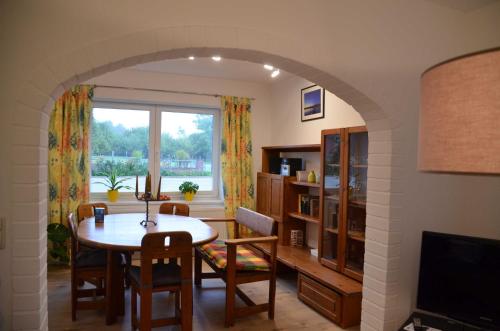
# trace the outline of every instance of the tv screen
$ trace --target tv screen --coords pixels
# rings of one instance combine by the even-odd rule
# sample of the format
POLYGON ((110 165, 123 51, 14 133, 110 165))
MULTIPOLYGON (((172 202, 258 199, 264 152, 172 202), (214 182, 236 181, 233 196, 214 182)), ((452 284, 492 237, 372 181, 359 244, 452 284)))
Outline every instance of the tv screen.
POLYGON ((417 308, 490 329, 500 330, 500 241, 423 231, 418 291, 417 308))

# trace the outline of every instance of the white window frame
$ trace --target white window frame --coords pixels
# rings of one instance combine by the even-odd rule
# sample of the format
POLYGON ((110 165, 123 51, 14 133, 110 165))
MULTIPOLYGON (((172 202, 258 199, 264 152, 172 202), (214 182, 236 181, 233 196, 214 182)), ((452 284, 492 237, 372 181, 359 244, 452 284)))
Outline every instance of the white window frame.
MULTIPOLYGON (((170 112, 213 115, 212 166, 212 191, 198 191, 197 195, 197 199, 206 200, 221 200, 220 156, 221 136, 221 122, 220 109, 215 107, 207 106, 176 105, 163 103, 159 103, 113 100, 102 100, 96 99, 93 104, 93 108, 128 109, 132 110, 149 111, 149 148, 148 169, 152 177, 152 191, 157 193, 157 188, 160 175, 160 153, 161 131, 161 118, 162 112, 170 112)), ((101 200, 106 200, 107 196, 104 192, 90 192, 90 198, 92 201, 101 200)), ((120 201, 134 201, 136 200, 133 192, 120 192, 120 201)), ((162 190, 162 193, 168 194, 174 200, 181 200, 182 196, 180 192, 176 191, 172 192, 166 192, 162 190)), ((89 186, 92 179, 91 170, 89 173, 89 186)), ((92 142, 90 138, 90 151, 92 151, 92 142)))

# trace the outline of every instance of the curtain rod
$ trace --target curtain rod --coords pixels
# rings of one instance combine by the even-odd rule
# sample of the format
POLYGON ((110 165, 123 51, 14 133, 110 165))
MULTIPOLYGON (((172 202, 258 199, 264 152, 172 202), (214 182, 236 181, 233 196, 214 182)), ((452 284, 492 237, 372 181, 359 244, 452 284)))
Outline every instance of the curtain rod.
MULTIPOLYGON (((223 95, 215 94, 197 92, 183 91, 170 90, 158 89, 143 88, 127 87, 121 86, 99 85, 94 85, 94 87, 99 88, 109 88, 114 89, 131 90, 138 91, 159 92, 166 93, 179 94, 183 94, 201 96, 205 96, 220 97, 223 95)), ((256 99, 255 98, 249 98, 247 99, 254 100, 256 99)))

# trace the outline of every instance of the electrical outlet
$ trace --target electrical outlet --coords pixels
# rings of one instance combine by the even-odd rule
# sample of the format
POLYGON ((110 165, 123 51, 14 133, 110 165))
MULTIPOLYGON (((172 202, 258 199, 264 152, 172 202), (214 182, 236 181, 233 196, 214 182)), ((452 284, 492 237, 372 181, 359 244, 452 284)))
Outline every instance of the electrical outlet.
POLYGON ((0 249, 4 249, 5 248, 6 236, 6 221, 5 217, 0 217, 0 249))

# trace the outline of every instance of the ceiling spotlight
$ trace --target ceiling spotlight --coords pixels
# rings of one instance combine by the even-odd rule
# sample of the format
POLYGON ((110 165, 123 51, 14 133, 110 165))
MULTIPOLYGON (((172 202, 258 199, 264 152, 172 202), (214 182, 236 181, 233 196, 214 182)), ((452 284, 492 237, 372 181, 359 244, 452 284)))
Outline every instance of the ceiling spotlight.
POLYGON ((216 61, 217 62, 221 61, 221 57, 219 56, 212 56, 212 60, 216 61))
POLYGON ((273 66, 268 64, 264 64, 264 67, 265 69, 270 71, 274 69, 274 67, 273 66))
POLYGON ((277 77, 280 73, 280 71, 281 70, 277 69, 272 72, 271 77, 273 78, 277 77))
POLYGON ((193 56, 189 56, 188 58, 189 60, 193 60, 196 58, 193 56))

